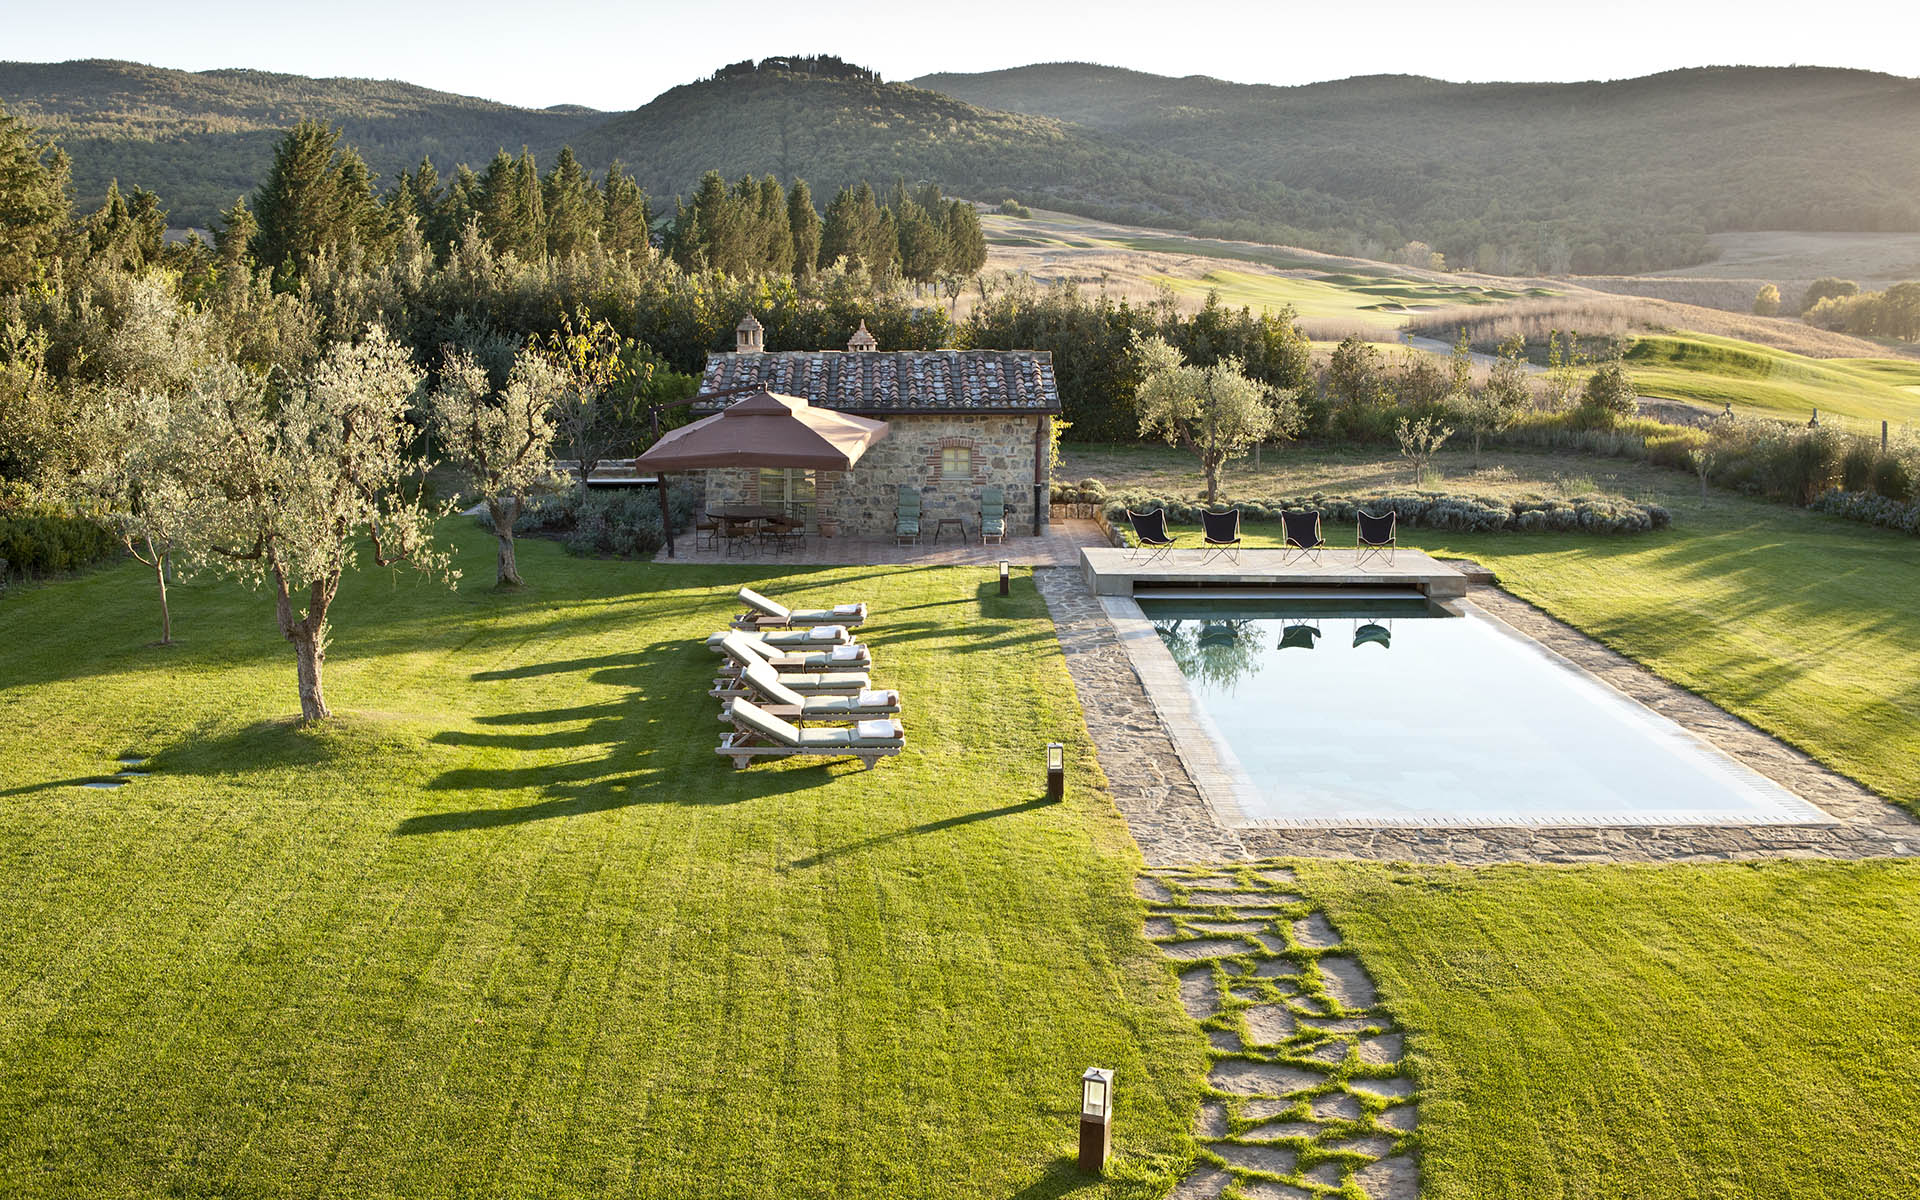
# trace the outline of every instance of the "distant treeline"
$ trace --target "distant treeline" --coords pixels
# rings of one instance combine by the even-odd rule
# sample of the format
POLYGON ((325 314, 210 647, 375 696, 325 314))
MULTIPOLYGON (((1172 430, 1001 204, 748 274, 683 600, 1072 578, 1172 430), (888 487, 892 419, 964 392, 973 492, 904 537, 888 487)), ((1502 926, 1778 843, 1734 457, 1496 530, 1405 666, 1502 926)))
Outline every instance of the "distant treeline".
POLYGON ((750 59, 727 65, 716 70, 710 78, 717 80, 742 77, 758 73, 777 72, 833 79, 851 79, 877 83, 882 82, 881 75, 876 71, 853 64, 831 55, 806 55, 802 56, 774 56, 755 61, 750 59))

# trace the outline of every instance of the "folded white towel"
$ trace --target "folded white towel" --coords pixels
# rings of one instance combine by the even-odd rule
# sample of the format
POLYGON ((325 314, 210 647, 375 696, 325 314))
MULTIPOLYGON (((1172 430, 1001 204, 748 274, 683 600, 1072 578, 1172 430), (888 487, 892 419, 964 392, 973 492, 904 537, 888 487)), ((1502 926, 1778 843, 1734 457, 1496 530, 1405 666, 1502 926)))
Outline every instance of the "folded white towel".
POLYGON ((810 639, 815 640, 835 641, 840 639, 844 634, 843 627, 836 625, 813 626, 808 635, 810 639))
POLYGON ((857 707, 864 708, 877 708, 897 706, 897 692, 889 690, 880 691, 864 690, 859 695, 857 707))
POLYGON ((829 660, 833 662, 852 662, 861 660, 861 648, 855 644, 833 646, 829 652, 829 660))
POLYGON ((891 719, 859 721, 856 726, 857 737, 861 739, 890 739, 902 736, 899 725, 891 719))
POLYGON ((859 616, 862 612, 865 605, 857 604, 844 604, 836 605, 832 611, 838 616, 859 616))

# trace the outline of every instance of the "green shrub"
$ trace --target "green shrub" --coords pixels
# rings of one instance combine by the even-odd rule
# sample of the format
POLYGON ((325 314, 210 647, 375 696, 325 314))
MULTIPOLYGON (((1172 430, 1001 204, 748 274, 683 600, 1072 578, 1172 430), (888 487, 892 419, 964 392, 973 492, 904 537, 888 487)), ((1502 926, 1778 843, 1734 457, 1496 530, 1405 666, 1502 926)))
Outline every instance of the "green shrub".
POLYGON ((1897 530, 1912 535, 1920 536, 1920 503, 1895 501, 1884 496, 1867 493, 1831 490, 1818 497, 1809 507, 1814 510, 1851 520, 1897 530))
MULTIPOLYGON (((561 493, 537 497, 524 506, 514 525, 516 536, 541 536, 558 538, 572 554, 646 558, 665 546, 657 496, 651 489, 590 490, 584 499, 575 488, 561 493)), ((667 498, 677 534, 688 530, 698 499, 693 484, 683 481, 670 483, 667 498)), ((483 529, 493 530, 490 517, 483 511, 476 516, 483 529)))
POLYGON ((48 499, 22 484, 9 483, 0 488, 0 565, 0 578, 10 575, 36 577, 77 570, 114 557, 122 547, 106 526, 63 503, 48 499))
POLYGON ((1897 455, 1880 455, 1875 461, 1869 483, 1871 490, 1883 498, 1898 502, 1908 502, 1915 499, 1914 480, 1908 464, 1897 455))
POLYGON ((1850 492, 1861 492, 1870 490, 1875 465, 1880 456, 1876 446, 1866 439, 1852 439, 1842 454, 1840 465, 1840 488, 1850 492))
MULTIPOLYGON (((1219 507, 1239 506, 1245 522, 1278 522, 1283 512, 1318 509, 1324 524, 1354 524, 1357 510, 1378 514, 1394 510, 1403 526, 1462 532, 1583 532, 1599 534, 1635 533, 1669 528, 1672 516, 1664 507, 1604 497, 1561 498, 1529 496, 1510 501, 1497 498, 1420 492, 1364 497, 1316 495, 1275 499, 1244 499, 1223 501, 1219 507)), ((1128 529, 1126 510, 1145 511, 1164 507, 1171 525, 1196 525, 1207 505, 1190 500, 1131 493, 1113 499, 1104 511, 1110 524, 1125 534, 1128 529)))

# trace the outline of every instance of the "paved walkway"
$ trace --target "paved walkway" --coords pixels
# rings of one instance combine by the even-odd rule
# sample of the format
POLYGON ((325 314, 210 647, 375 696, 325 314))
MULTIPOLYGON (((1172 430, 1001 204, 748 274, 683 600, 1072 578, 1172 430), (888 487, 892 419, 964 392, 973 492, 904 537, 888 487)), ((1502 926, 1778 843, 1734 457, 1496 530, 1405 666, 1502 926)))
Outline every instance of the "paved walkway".
POLYGON ((1048 603, 1104 770, 1137 842, 1152 865, 1212 863, 1292 856, 1480 864, 1511 862, 1673 862, 1771 858, 1853 858, 1920 855, 1920 821, 1851 781, 1573 629, 1491 586, 1474 586, 1469 600, 1604 681, 1698 735, 1840 820, 1826 825, 1697 826, 1345 827, 1290 829, 1235 827, 1222 823, 1191 779, 1110 623, 1077 571, 1042 571, 1035 576, 1048 603))
POLYGON ((1003 544, 982 545, 976 537, 968 540, 948 531, 936 544, 928 532, 917 544, 901 546, 891 539, 809 537, 805 546, 784 554, 756 547, 752 555, 727 554, 725 547, 709 548, 687 534, 676 540, 677 557, 669 560, 664 549, 656 554, 655 563, 677 562, 695 564, 746 563, 756 565, 853 565, 992 566, 1003 560, 1021 566, 1078 567, 1081 547, 1109 545, 1094 521, 1069 519, 1050 523, 1040 537, 1010 534, 1003 544))
POLYGON ((1229 1184, 1259 1200, 1304 1200, 1324 1189, 1356 1187, 1370 1200, 1416 1200, 1419 1180, 1410 1142, 1417 1120, 1413 1085, 1403 1065, 1404 1036, 1380 1004, 1372 981, 1324 914, 1289 889, 1295 878, 1286 867, 1258 864, 1153 871, 1135 883, 1149 907, 1147 934, 1179 969, 1180 1000, 1211 1042, 1210 1092, 1196 1123, 1202 1162, 1173 1192, 1173 1200, 1216 1200, 1229 1184))

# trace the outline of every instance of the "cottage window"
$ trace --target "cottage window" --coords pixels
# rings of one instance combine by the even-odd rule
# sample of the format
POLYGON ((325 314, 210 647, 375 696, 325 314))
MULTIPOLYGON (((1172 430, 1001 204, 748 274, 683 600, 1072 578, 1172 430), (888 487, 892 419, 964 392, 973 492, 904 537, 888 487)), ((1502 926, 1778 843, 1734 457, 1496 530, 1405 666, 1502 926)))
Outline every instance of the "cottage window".
POLYGON ((973 472, 972 463, 972 448, 964 446, 943 448, 941 456, 941 478, 949 480, 970 480, 973 472))
POLYGON ((781 509, 793 516, 806 517, 814 505, 816 496, 815 471, 799 469, 761 468, 759 472, 759 501, 763 506, 781 509))

